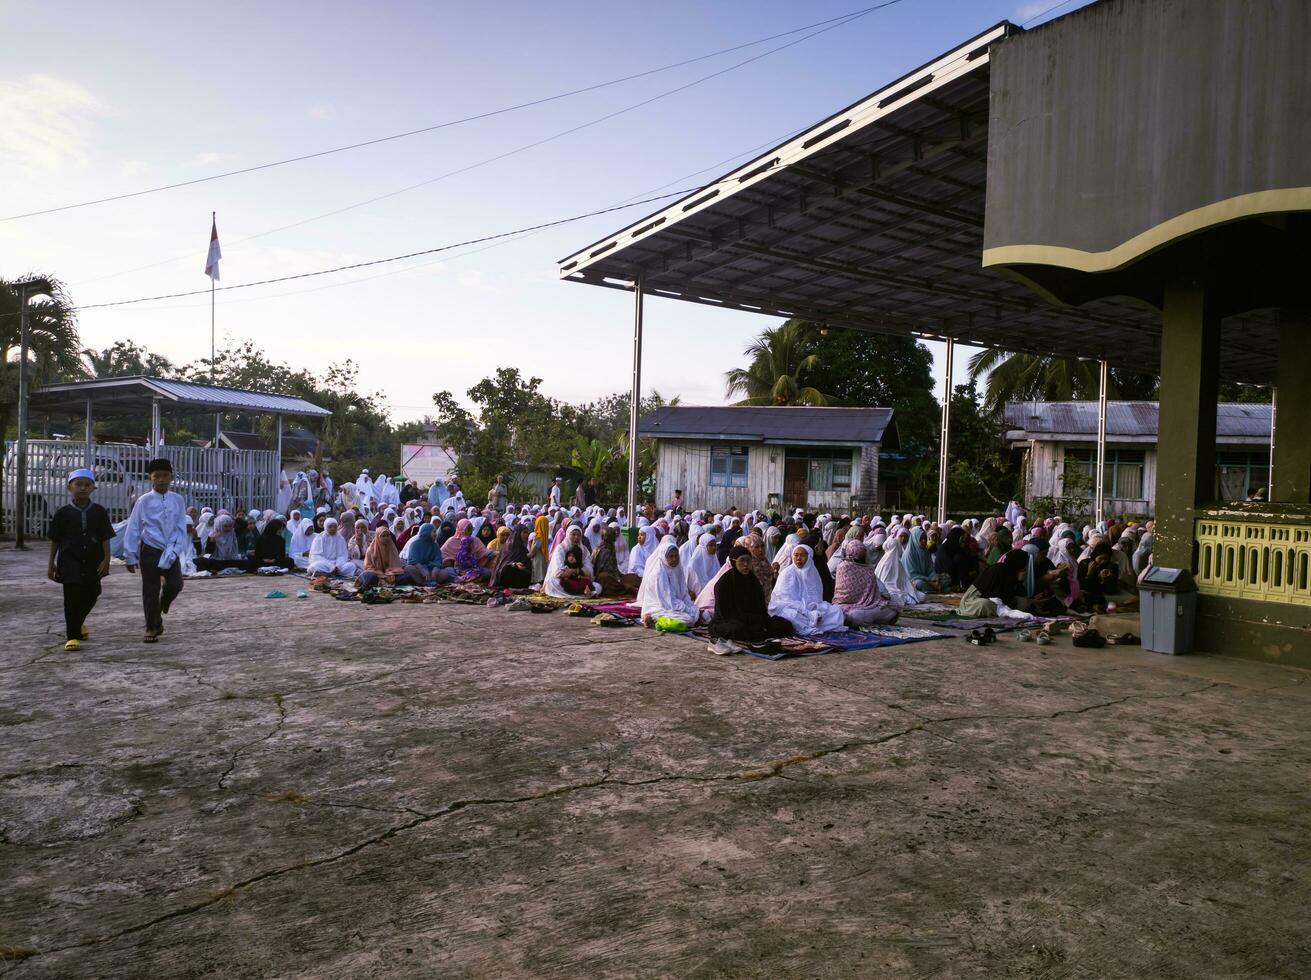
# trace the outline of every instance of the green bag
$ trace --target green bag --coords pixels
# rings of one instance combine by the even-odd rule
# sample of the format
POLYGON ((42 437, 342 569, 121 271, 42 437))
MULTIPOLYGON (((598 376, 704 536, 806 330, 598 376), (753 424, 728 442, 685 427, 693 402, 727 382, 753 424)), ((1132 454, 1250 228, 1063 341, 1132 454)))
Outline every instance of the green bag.
POLYGON ((655 627, 658 632, 680 633, 684 633, 688 631, 689 627, 687 623, 679 619, 672 617, 663 616, 655 619, 655 627))

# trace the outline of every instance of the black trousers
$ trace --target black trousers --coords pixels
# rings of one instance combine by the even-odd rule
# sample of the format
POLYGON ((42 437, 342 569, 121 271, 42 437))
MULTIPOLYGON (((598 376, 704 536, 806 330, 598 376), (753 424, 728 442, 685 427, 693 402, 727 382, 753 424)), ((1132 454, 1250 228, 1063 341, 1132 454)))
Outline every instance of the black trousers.
POLYGON ((158 567, 161 551, 143 543, 140 549, 140 573, 142 582, 143 606, 147 629, 163 628, 162 614, 166 612, 182 590, 184 584, 180 561, 176 559, 166 571, 158 567))
POLYGON ((79 639, 86 619, 94 607, 101 593, 101 584, 93 571, 91 580, 84 582, 63 584, 63 599, 66 628, 66 638, 70 640, 79 639))

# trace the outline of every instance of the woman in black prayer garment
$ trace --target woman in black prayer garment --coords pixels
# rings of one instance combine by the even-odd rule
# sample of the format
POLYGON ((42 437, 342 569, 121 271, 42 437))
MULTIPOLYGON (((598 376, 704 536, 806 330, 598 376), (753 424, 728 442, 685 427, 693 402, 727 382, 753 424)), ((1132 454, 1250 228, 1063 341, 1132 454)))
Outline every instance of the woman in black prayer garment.
POLYGON ((792 635, 793 628, 787 619, 769 615, 760 582, 753 569, 752 557, 749 550, 741 546, 734 546, 728 554, 732 567, 719 576, 714 588, 715 610, 708 629, 714 638, 748 642, 755 642, 771 638, 782 638, 792 635))

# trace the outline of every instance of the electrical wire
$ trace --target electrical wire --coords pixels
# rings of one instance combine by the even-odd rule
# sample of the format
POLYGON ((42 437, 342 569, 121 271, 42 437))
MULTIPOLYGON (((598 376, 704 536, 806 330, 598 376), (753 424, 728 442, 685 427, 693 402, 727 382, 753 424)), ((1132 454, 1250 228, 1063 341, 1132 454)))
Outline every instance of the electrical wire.
MULTIPOLYGON (((507 237, 455 256, 443 256, 439 259, 419 263, 399 269, 337 283, 240 300, 230 301, 227 306, 250 302, 258 302, 351 286, 424 268, 437 262, 463 258, 531 237, 547 229, 539 228, 519 234, 512 233, 507 237)), ((658 186, 629 196, 616 203, 615 207, 637 206, 637 198, 646 197, 675 184, 721 167, 739 158, 779 144, 794 137, 807 127, 802 127, 756 145, 658 186)), ((203 308, 206 304, 200 303, 158 308, 166 310, 195 309, 203 308)))
MULTIPOLYGON (((859 10, 671 64, 546 97, 386 136, 188 180, 100 198, 0 217, 0 222, 19 220, 129 199, 274 168, 411 137, 546 104, 589 92, 682 67, 825 25, 835 28, 902 0, 886 0, 859 10)), ((729 71, 765 56, 771 51, 725 70, 729 71)))
MULTIPOLYGON (((407 186, 313 216, 229 242, 229 247, 299 227, 395 197, 474 170, 552 142, 685 91, 827 32, 846 25, 867 14, 904 0, 885 0, 881 3, 862 11, 847 15, 837 23, 821 22, 829 25, 804 36, 656 95, 531 142, 407 186)), ((94 283, 192 258, 194 252, 155 263, 85 281, 78 285, 94 283)))
MULTIPOLYGON (((701 188, 689 188, 615 206, 450 244, 389 257, 348 264, 326 269, 242 283, 116 301, 67 307, 71 312, 131 305, 147 302, 234 290, 322 276, 361 268, 365 268, 443 252, 571 223, 588 218, 695 192, 701 188)), ((3 314, 13 316, 18 314, 3 314)))

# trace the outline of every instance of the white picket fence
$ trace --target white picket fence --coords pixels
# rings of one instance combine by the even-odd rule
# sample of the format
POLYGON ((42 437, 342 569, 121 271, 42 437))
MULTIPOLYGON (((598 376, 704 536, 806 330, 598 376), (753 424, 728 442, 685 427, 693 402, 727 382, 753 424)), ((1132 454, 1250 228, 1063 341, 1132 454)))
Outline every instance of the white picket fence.
MULTIPOLYGON (((125 520, 138 496, 150 490, 147 465, 157 455, 170 459, 174 473, 173 489, 185 496, 189 506, 247 510, 272 508, 278 491, 280 468, 276 451, 218 449, 166 446, 155 452, 144 446, 117 443, 95 444, 92 463, 98 483, 94 499, 108 510, 112 521, 125 520)), ((6 442, 2 482, 4 529, 11 534, 21 511, 28 536, 44 536, 50 514, 68 501, 67 476, 71 470, 88 464, 86 444, 62 440, 28 440, 26 493, 17 493, 16 442, 6 442)))

